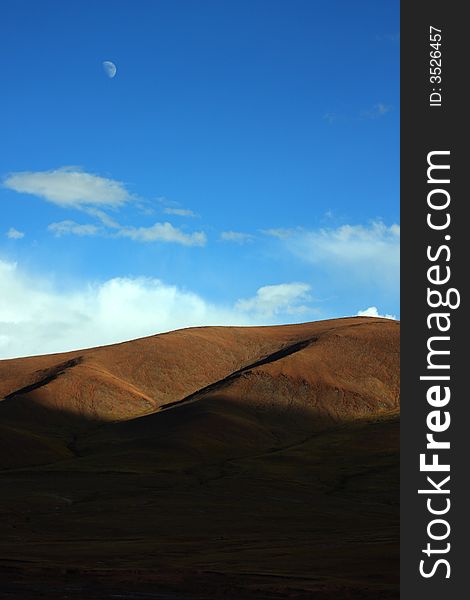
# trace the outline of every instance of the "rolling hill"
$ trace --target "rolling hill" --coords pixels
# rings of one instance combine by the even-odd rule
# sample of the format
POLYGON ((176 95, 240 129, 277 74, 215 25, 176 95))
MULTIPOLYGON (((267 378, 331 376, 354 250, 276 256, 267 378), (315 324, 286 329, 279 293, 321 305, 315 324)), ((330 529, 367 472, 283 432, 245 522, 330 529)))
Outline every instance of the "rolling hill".
POLYGON ((46 591, 49 598, 114 598, 231 598, 398 598, 399 323, 384 319, 358 317, 320 322, 272 327, 211 327, 186 329, 105 347, 58 354, 0 361, 0 472, 2 483, 0 564, 7 597, 36 598, 46 591))

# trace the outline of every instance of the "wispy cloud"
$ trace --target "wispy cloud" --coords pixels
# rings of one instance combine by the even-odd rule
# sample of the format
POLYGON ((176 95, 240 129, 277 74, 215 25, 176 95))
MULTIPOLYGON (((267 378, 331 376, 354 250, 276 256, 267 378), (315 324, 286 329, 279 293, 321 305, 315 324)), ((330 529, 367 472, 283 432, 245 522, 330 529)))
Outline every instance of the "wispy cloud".
POLYGON ((357 316, 375 317, 396 320, 396 316, 395 315, 387 314, 383 315, 379 314, 378 308, 375 306, 371 306, 366 309, 361 311, 361 310, 357 312, 357 316))
POLYGON ((95 225, 91 224, 79 224, 74 221, 70 220, 64 220, 64 221, 52 223, 48 226, 48 230, 52 232, 56 237, 60 237, 64 235, 92 236, 96 235, 100 232, 100 228, 95 225))
POLYGON ((292 228, 271 228, 269 229, 262 230, 262 233, 274 237, 281 239, 286 239, 292 236, 296 233, 300 233, 304 231, 300 228, 296 229, 292 228))
POLYGON ((66 235, 88 236, 103 235, 110 237, 123 237, 131 239, 138 242, 144 242, 148 243, 155 242, 175 243, 187 246, 205 246, 207 239, 205 232, 200 232, 186 233, 167 222, 163 223, 156 223, 148 227, 122 226, 115 222, 113 222, 112 228, 108 230, 90 223, 86 224, 79 224, 72 220, 65 220, 60 222, 51 223, 48 228, 57 238, 66 235))
POLYGON ((196 215, 192 210, 188 209, 180 208, 175 208, 167 207, 164 209, 164 213, 167 214, 184 217, 195 217, 196 215))
POLYGON ((146 242, 152 242, 156 241, 177 243, 188 246, 204 246, 207 241, 207 237, 205 233, 201 231, 188 234, 177 228, 168 222, 163 223, 157 223, 148 227, 122 227, 119 231, 118 235, 130 238, 137 241, 146 242))
POLYGON ((21 239, 25 236, 24 232, 20 231, 13 227, 12 227, 6 232, 6 236, 10 239, 14 239, 16 240, 21 239))
POLYGON ((108 214, 102 210, 98 208, 94 207, 87 207, 85 210, 86 213, 96 218, 106 227, 112 229, 120 229, 121 225, 113 218, 108 214))
POLYGON ((220 238, 222 241, 233 242, 240 244, 242 244, 253 241, 255 236, 253 234, 241 232, 231 231, 225 231, 220 234, 220 238))
POLYGON ((309 293, 311 288, 309 284, 296 282, 297 283, 286 283, 274 285, 269 285, 259 288, 255 296, 247 299, 241 299, 235 304, 238 310, 251 312, 262 315, 268 318, 280 313, 293 314, 301 314, 307 312, 312 309, 303 303, 311 300, 309 293))
POLYGON ((341 122, 342 123, 348 123, 355 122, 358 120, 372 120, 381 118, 393 110, 393 107, 383 102, 378 102, 369 108, 362 110, 358 113, 348 114, 341 114, 334 111, 327 111, 322 117, 324 121, 331 125, 341 122))
POLYGON ((388 226, 379 220, 366 225, 343 225, 337 228, 325 228, 314 230, 300 230, 278 229, 270 230, 266 232, 275 237, 279 238, 285 249, 299 259, 327 272, 329 277, 343 278, 352 283, 352 277, 355 283, 368 281, 377 286, 389 286, 398 289, 399 275, 399 261, 400 227, 396 224, 388 226))
MULTIPOLYGON (((207 241, 206 234, 201 231, 187 233, 167 222, 154 224, 148 227, 124 226, 102 209, 114 209, 136 199, 128 191, 122 182, 85 172, 75 167, 66 167, 55 170, 38 172, 22 172, 12 173, 4 179, 4 186, 17 192, 35 195, 62 208, 80 210, 99 220, 100 224, 81 224, 69 219, 52 223, 47 228, 56 236, 71 235, 86 236, 103 235, 124 237, 143 242, 171 242, 189 246, 204 246, 207 241)), ((166 207, 164 213, 180 216, 196 216, 191 210, 173 207, 166 207)))
POLYGON ((384 116, 392 110, 391 106, 381 102, 376 104, 369 109, 365 110, 361 112, 361 117, 367 119, 377 119, 384 116))
POLYGON ((44 199, 61 207, 80 209, 96 206, 103 207, 118 207, 131 200, 131 196, 122 182, 85 172, 75 167, 64 167, 56 170, 33 172, 18 172, 9 174, 3 181, 5 187, 20 193, 31 194, 44 199))

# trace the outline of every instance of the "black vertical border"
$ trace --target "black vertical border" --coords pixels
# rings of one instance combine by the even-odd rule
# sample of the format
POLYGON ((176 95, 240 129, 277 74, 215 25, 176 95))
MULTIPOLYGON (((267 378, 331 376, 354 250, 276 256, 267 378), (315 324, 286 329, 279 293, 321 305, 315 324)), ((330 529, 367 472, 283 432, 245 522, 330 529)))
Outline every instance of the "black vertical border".
POLYGON ((470 423, 469 414, 470 396, 465 379, 470 376, 470 342, 466 311, 470 258, 470 232, 466 220, 470 205, 470 196, 465 187, 470 169, 467 165, 468 105, 465 89, 469 87, 470 67, 470 44, 469 25, 464 16, 465 3, 450 0, 444 1, 428 0, 401 3, 401 326, 402 334, 401 359, 401 600, 452 600, 470 597, 467 579, 470 575, 470 541, 467 537, 470 511, 470 423), (419 454, 426 451, 426 416, 431 409, 425 400, 428 383, 418 380, 426 372, 428 328, 425 320, 431 310, 427 305, 427 270, 430 265, 425 254, 429 243, 435 247, 443 242, 444 233, 451 235, 451 281, 449 285, 458 288, 461 294, 461 306, 451 311, 450 348, 451 399, 447 408, 451 414, 451 426, 441 437, 450 441, 451 449, 446 451, 451 465, 450 495, 451 509, 445 517, 451 526, 449 554, 440 556, 449 560, 451 567, 450 579, 445 579, 445 569, 441 567, 432 578, 426 579, 419 574, 419 562, 427 556, 421 552, 429 540, 426 529, 431 517, 426 508, 426 496, 418 495, 418 490, 426 486, 426 474, 419 471, 419 454), (450 185, 446 186, 451 194, 451 225, 447 232, 433 232, 427 226, 427 195, 430 189, 426 176, 428 151, 450 150, 450 185), (442 107, 429 107, 429 96, 432 86, 429 80, 429 29, 431 25, 442 29, 442 86, 442 107))

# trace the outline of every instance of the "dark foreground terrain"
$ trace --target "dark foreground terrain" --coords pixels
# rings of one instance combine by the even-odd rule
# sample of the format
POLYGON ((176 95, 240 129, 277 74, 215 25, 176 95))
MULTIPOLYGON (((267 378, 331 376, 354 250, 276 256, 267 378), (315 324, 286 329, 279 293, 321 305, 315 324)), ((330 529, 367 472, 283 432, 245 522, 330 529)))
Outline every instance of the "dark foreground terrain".
POLYGON ((223 600, 398 599, 399 323, 387 320, 361 317, 290 326, 255 328, 199 328, 183 330, 112 346, 55 355, 0 361, 0 486, 0 598, 95 599, 223 600))

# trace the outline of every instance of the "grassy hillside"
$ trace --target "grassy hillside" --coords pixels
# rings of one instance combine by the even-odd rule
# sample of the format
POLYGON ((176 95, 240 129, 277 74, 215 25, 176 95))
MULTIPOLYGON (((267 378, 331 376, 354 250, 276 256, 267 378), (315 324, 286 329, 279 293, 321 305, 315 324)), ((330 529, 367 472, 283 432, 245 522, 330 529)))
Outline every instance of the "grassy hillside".
POLYGON ((251 598, 398 598, 399 324, 384 319, 354 318, 281 327, 188 329, 116 345, 71 353, 0 362, 3 400, 0 404, 2 480, 0 567, 9 597, 38 597, 46 591, 49 598, 111 598, 123 593, 126 598, 190 599, 251 598))

